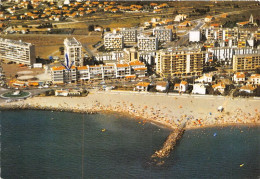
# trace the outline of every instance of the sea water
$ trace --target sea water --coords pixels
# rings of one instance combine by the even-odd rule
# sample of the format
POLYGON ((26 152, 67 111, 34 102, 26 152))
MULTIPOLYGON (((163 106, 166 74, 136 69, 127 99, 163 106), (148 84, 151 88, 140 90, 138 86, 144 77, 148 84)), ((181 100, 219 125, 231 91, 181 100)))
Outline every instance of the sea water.
POLYGON ((98 114, 92 115, 63 112, 37 111, 29 110, 20 110, 18 111, 1 111, 0 115, 1 129, 1 177, 5 179, 14 178, 49 178, 53 179, 62 178, 162 178, 259 178, 260 174, 260 140, 259 136, 260 128, 256 127, 243 126, 219 128, 208 128, 192 130, 187 130, 175 149, 165 161, 165 165, 160 167, 147 165, 151 155, 160 148, 169 134, 170 130, 132 118, 116 114, 98 114))

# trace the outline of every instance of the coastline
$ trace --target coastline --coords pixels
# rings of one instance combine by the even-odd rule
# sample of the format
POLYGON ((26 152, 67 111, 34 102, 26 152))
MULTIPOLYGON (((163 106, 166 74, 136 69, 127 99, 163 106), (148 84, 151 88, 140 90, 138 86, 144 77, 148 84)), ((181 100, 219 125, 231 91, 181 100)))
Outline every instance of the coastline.
POLYGON ((91 93, 86 97, 35 97, 25 100, 8 103, 4 102, 0 104, 0 110, 25 109, 74 112, 91 114, 100 113, 118 113, 122 115, 129 116, 142 120, 141 124, 149 122, 171 129, 175 129, 181 124, 186 123, 186 129, 192 129, 208 127, 220 127, 236 125, 247 125, 260 126, 260 120, 260 101, 251 99, 238 99, 211 97, 203 98, 205 97, 187 96, 147 95, 135 93, 123 93, 99 92, 97 93, 91 93), (224 107, 224 112, 217 112, 217 107, 221 105, 224 107))

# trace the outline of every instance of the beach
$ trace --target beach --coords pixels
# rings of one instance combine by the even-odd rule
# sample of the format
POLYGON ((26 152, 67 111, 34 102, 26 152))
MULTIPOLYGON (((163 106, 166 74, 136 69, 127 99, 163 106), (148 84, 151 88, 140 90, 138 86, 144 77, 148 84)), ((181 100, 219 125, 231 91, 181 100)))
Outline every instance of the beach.
POLYGON ((186 129, 206 127, 221 126, 241 124, 260 125, 260 102, 258 99, 250 98, 236 98, 217 96, 180 95, 168 95, 164 93, 159 94, 153 93, 124 92, 116 91, 110 92, 96 91, 92 91, 85 97, 58 97, 54 96, 46 97, 34 97, 24 100, 7 103, 4 102, 0 104, 2 109, 35 109, 52 110, 67 111, 87 113, 96 113, 117 112, 134 117, 140 118, 144 121, 141 123, 151 122, 172 128, 175 128, 182 124, 186 123, 186 129), (223 112, 218 112, 217 109, 219 106, 223 106, 224 110, 223 112))

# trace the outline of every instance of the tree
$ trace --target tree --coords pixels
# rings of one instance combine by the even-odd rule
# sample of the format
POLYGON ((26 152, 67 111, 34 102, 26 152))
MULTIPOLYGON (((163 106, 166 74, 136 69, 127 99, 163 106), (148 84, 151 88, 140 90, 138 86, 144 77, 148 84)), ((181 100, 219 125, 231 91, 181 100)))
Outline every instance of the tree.
POLYGON ((88 26, 88 31, 94 31, 94 25, 92 24, 88 26))
POLYGON ((64 56, 64 47, 60 47, 59 50, 62 56, 63 54, 64 56))

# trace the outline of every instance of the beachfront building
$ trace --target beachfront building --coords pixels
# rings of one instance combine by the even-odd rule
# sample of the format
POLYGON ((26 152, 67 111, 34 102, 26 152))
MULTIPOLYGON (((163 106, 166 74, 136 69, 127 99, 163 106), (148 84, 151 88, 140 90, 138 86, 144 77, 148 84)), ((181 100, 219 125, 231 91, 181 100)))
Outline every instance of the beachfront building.
POLYGON ((176 83, 174 86, 174 90, 180 92, 186 92, 186 91, 188 88, 188 83, 185 81, 181 81, 180 83, 176 83))
POLYGON ((211 83, 213 79, 213 78, 212 74, 208 73, 207 74, 205 73, 204 72, 203 76, 202 76, 195 80, 196 83, 211 83))
POLYGON ((241 83, 245 82, 245 74, 242 72, 238 72, 234 74, 233 81, 236 83, 241 83))
POLYGON ((137 35, 138 33, 136 28, 122 28, 119 33, 121 35, 124 37, 124 42, 129 43, 133 43, 137 42, 137 35))
POLYGON ((260 74, 252 74, 249 79, 248 82, 249 84, 256 85, 260 85, 260 74))
POLYGON ((125 78, 126 76, 130 76, 131 74, 131 69, 129 64, 115 64, 115 77, 118 78, 125 78))
POLYGON ((134 62, 130 62, 129 64, 131 68, 131 74, 134 74, 138 77, 145 77, 147 73, 147 69, 146 65, 142 62, 138 61, 132 61, 134 62))
POLYGON ((166 42, 164 41, 168 42, 172 41, 172 29, 167 29, 164 27, 157 27, 153 29, 153 36, 155 36, 158 40, 158 41, 162 42, 166 42))
POLYGON ((68 70, 64 67, 63 66, 60 66, 56 67, 52 67, 51 70, 51 74, 52 82, 55 84, 59 84, 66 83, 75 82, 77 81, 77 77, 76 68, 75 66, 72 66, 70 70, 68 70))
POLYGON ((192 93, 195 94, 204 94, 202 95, 206 94, 206 88, 204 84, 198 83, 196 84, 194 84, 193 87, 192 93))
POLYGON ((258 68, 260 67, 260 54, 247 54, 245 55, 234 55, 233 60, 233 71, 237 72, 254 71, 258 68))
POLYGON ((115 65, 113 64, 105 64, 107 65, 102 65, 102 79, 110 79, 115 78, 116 74, 115 73, 115 65))
POLYGON ((138 82, 140 83, 136 84, 136 86, 134 90, 137 91, 148 91, 148 90, 150 83, 144 82, 138 82))
POLYGON ((137 45, 139 50, 142 51, 151 51, 158 50, 158 39, 156 37, 152 37, 141 35, 137 38, 138 40, 137 45))
POLYGON ((77 67, 77 74, 78 74, 77 78, 81 81, 85 81, 90 79, 90 75, 88 66, 79 66, 81 67, 77 67))
POLYGON ((0 39, 0 60, 12 61, 13 62, 28 65, 33 65, 36 61, 35 51, 35 47, 33 44, 24 42, 23 43, 20 39, 19 41, 1 38, 0 39))
POLYGON ((196 50, 183 50, 169 51, 161 50, 163 51, 159 51, 156 55, 156 72, 162 76, 166 77, 170 75, 171 76, 198 76, 202 75, 203 65, 206 60, 206 54, 203 52, 196 50))
POLYGON ((73 62, 73 65, 78 66, 83 66, 82 50, 82 46, 80 42, 78 41, 73 37, 74 38, 66 38, 64 41, 64 48, 65 62, 69 67, 73 62), (68 65, 67 63, 66 54, 68 57, 68 65))
POLYGON ((168 83, 164 81, 160 81, 162 82, 157 82, 156 85, 156 89, 157 91, 161 91, 162 92, 167 90, 168 83))
POLYGON ((239 93, 240 92, 253 93, 256 88, 257 87, 255 87, 252 85, 245 85, 243 86, 239 89, 239 93))
POLYGON ((113 50, 119 50, 123 49, 124 45, 124 39, 123 35, 110 33, 107 33, 104 37, 104 45, 106 49, 113 50))
POLYGON ((212 85, 212 87, 214 90, 215 91, 219 91, 222 95, 224 93, 226 86, 225 84, 220 82, 221 83, 219 83, 212 85))

